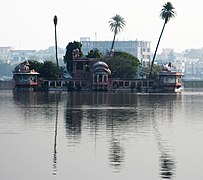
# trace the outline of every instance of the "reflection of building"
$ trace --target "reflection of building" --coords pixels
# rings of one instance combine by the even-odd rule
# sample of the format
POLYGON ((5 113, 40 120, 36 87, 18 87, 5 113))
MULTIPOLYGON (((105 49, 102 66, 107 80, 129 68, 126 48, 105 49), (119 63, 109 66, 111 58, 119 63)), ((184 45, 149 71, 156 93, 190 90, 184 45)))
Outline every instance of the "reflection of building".
MULTIPOLYGON (((151 51, 150 42, 146 41, 139 41, 135 40, 137 41, 115 41, 114 48, 115 51, 120 51, 127 52, 138 58, 143 65, 148 65, 151 60, 151 51)), ((90 41, 90 39, 86 38, 81 38, 82 48, 84 54, 88 54, 89 51, 96 48, 103 53, 106 53, 108 49, 110 49, 112 42, 113 41, 90 41)))

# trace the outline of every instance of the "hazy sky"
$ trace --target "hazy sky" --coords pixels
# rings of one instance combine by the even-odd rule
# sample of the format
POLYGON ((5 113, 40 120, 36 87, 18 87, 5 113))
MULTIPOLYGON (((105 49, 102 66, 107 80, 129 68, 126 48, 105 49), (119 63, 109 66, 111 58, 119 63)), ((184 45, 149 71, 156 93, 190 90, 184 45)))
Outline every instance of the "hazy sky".
MULTIPOLYGON (((53 19, 54 15, 58 16, 57 34, 58 36, 58 46, 65 48, 68 42, 79 41, 81 37, 90 37, 92 40, 113 40, 113 34, 109 28, 109 19, 117 14, 119 14, 126 20, 127 24, 122 32, 118 34, 117 39, 120 40, 138 40, 151 41, 152 52, 154 50, 164 22, 159 16, 162 6, 168 1, 162 0, 122 0, 79 0, 75 1, 71 0, 1 0, 0 11, 1 22, 0 31, 0 46, 12 46, 16 49, 44 49, 50 46, 54 45, 54 28, 53 19)), ((193 48, 203 48, 203 1, 201 0, 186 1, 180 0, 174 0, 170 1, 173 5, 177 14, 176 18, 170 20, 166 27, 159 47, 159 52, 164 48, 174 48, 175 52, 180 52, 186 49, 193 48)))

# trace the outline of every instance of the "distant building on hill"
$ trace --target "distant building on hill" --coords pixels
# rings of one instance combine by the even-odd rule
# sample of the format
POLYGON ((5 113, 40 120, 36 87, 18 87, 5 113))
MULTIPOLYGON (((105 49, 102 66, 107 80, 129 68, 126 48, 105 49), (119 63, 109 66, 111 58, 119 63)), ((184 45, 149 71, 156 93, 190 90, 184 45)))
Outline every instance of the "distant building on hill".
MULTIPOLYGON (((55 50, 55 46, 51 46, 46 49, 40 50, 36 52, 37 57, 41 60, 51 60, 55 61, 55 52, 56 54, 55 50)), ((65 53, 65 49, 59 47, 57 48, 58 58, 59 60, 63 60, 63 57, 65 53)))
POLYGON ((36 56, 36 50, 11 50, 11 60, 10 58, 11 62, 16 63, 18 63, 32 59, 34 59, 36 56))
POLYGON ((4 47, 0 47, 0 60, 5 63, 8 63, 11 57, 11 53, 10 53, 14 48, 10 46, 6 46, 4 47))
MULTIPOLYGON (((114 48, 115 51, 120 51, 127 52, 138 58, 142 64, 143 65, 148 65, 151 61, 151 46, 150 48, 151 42, 147 41, 140 41, 134 40, 136 41, 115 41, 114 48)), ((82 50, 85 55, 87 55, 89 51, 95 48, 96 48, 103 53, 107 53, 110 48, 112 43, 112 41, 90 41, 90 38, 86 37, 82 37, 81 36, 80 41, 82 44, 82 50)))
MULTIPOLYGON (((4 46, 6 47, 0 47, 0 61, 4 62, 5 63, 18 64, 22 62, 30 60, 47 61, 54 61, 55 63, 55 47, 53 46, 49 47, 49 48, 37 51, 38 50, 27 50, 25 49, 17 50, 12 47, 8 46, 4 46)), ((58 58, 60 62, 60 65, 63 65, 63 57, 65 53, 65 49, 58 47, 58 58)))

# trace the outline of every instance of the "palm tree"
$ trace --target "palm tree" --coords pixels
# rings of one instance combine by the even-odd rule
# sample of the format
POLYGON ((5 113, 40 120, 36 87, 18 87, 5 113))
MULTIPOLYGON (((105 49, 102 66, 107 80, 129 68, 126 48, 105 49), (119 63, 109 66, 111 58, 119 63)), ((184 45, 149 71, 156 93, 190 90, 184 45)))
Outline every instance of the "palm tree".
POLYGON ((53 21, 54 21, 55 31, 55 47, 56 55, 56 59, 57 67, 59 68, 58 58, 57 47, 57 35, 56 28, 57 22, 58 20, 56 15, 55 14, 53 21))
POLYGON ((163 7, 161 11, 160 16, 164 21, 164 24, 160 35, 159 38, 155 51, 151 65, 150 70, 150 78, 151 76, 152 70, 154 62, 158 48, 160 42, 165 26, 170 19, 175 17, 176 13, 174 11, 175 8, 173 6, 170 2, 168 2, 164 5, 163 6, 163 7))
POLYGON ((112 43, 111 50, 113 49, 116 35, 121 31, 126 24, 125 20, 119 15, 115 15, 114 18, 113 16, 109 22, 109 25, 112 32, 114 32, 114 35, 112 43))

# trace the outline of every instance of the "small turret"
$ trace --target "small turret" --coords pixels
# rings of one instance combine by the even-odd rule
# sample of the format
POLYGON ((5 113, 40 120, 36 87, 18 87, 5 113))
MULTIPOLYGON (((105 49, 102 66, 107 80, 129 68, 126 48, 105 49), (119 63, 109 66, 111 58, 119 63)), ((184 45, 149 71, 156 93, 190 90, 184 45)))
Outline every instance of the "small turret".
POLYGON ((80 57, 80 52, 78 48, 77 48, 72 51, 72 55, 73 59, 79 59, 80 57))

